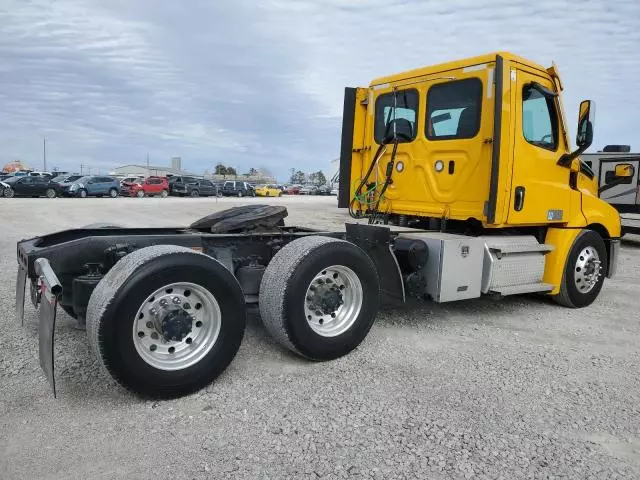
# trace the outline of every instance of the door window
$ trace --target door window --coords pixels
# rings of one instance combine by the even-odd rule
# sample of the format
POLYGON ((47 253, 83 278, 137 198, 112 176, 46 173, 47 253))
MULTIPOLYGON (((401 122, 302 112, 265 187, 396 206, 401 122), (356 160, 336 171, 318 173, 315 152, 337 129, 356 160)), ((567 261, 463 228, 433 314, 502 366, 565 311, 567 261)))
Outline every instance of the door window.
POLYGON ((522 121, 524 138, 530 143, 541 148, 556 151, 558 144, 558 124, 553 97, 544 94, 532 84, 523 86, 523 116, 522 121))
POLYGON ((398 142, 408 142, 414 140, 416 136, 416 127, 418 104, 418 93, 416 89, 410 90, 401 90, 394 93, 381 94, 376 101, 374 136, 375 141, 380 144, 385 139, 394 133, 394 129, 398 136, 398 142))
POLYGON ((426 137, 431 140, 439 140, 473 138, 478 133, 480 126, 482 94, 482 82, 477 78, 472 78, 438 84, 431 87, 428 92, 427 99, 427 110, 426 137))

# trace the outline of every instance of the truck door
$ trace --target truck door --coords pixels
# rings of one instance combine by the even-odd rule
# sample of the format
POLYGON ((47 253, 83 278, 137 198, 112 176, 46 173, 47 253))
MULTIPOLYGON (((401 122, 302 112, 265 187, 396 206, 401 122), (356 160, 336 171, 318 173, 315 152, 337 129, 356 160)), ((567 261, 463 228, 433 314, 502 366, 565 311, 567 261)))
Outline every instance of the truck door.
POLYGON ((601 159, 600 162, 599 172, 596 172, 599 180, 600 198, 615 206, 630 206, 632 207, 636 205, 640 194, 639 176, 640 164, 640 159, 633 159, 618 158, 614 159, 601 159), (633 175, 622 181, 614 176, 616 164, 617 165, 622 163, 631 165, 633 170, 633 175), (614 182, 618 184, 614 186, 609 186, 615 183, 614 182))
POLYGON ((537 224, 566 222, 569 215, 569 207, 571 190, 569 182, 570 170, 557 164, 559 159, 567 150, 561 133, 557 103, 553 83, 546 77, 524 70, 511 71, 512 87, 515 86, 514 117, 515 126, 510 205, 508 216, 508 224, 537 224), (514 73, 516 78, 513 82, 514 73))

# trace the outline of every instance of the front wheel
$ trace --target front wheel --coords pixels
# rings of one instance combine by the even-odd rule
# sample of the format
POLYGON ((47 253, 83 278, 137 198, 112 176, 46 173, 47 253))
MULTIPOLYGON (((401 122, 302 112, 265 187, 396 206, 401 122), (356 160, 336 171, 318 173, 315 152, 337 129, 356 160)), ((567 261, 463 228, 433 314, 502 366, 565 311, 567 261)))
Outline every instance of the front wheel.
POLYGON ((161 198, 165 198, 168 197, 168 191, 166 190, 162 190, 161 194, 160 195, 161 198))
POLYGON ((243 197, 243 193, 242 191, 238 191, 237 195, 239 198, 243 197))
POLYGON ((5 188, 3 192, 3 196, 6 198, 13 198, 15 195, 15 191, 11 188, 5 188))
POLYGON ((556 302, 566 307, 577 308, 588 306, 596 299, 602 288, 608 265, 606 248, 602 237, 597 233, 591 230, 583 230, 576 238, 569 252, 566 263, 559 294, 553 297, 556 302))
POLYGON ((241 343, 245 325, 245 306, 243 293, 234 276, 217 260, 184 247, 168 245, 159 245, 140 249, 122 258, 100 281, 90 298, 87 310, 87 330, 91 347, 99 362, 116 381, 126 388, 146 397, 171 398, 198 390, 213 381, 232 361, 241 343))
POLYGON ((109 190, 109 196, 112 198, 116 198, 118 195, 118 190, 114 188, 113 188, 109 190))
POLYGON ((136 194, 136 195, 138 198, 142 198, 146 195, 145 194, 143 190, 139 190, 136 194))
POLYGON ((191 197, 199 197, 199 191, 197 190, 192 190, 191 193, 191 197))
POLYGON ((53 189, 47 189, 45 194, 47 198, 55 198, 56 196, 56 191, 53 189))
POLYGON ((79 190, 77 195, 81 198, 86 198, 87 196, 87 191, 83 189, 79 190))
POLYGON ((322 236, 308 236, 289 243, 276 254, 267 267, 260 286, 259 307, 263 323, 272 336, 282 345, 301 355, 314 360, 331 360, 347 354, 359 345, 367 335, 374 321, 378 306, 379 282, 375 266, 365 252, 355 245, 346 241, 322 236))

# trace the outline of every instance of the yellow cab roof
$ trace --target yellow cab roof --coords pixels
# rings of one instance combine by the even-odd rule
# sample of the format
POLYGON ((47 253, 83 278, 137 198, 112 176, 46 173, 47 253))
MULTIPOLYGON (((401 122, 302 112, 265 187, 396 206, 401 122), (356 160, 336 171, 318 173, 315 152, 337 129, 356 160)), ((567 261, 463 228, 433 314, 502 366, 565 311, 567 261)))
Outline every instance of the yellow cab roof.
POLYGON ((519 56, 506 52, 495 52, 483 55, 444 63, 431 66, 422 67, 395 74, 390 75, 377 78, 371 82, 370 86, 393 83, 399 81, 448 71, 495 61, 496 55, 501 55, 504 59, 516 62, 544 72, 548 72, 546 68, 536 63, 519 56))

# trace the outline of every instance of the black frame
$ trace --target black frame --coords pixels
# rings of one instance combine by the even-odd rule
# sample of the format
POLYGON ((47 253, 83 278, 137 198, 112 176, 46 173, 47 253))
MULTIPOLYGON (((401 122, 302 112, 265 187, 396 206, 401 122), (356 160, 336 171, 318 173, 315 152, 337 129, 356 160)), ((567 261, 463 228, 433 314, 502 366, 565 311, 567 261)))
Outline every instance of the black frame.
MULTIPOLYGON (((393 98, 394 94, 399 96, 405 93, 414 93, 416 97, 415 126, 411 140, 398 139, 398 143, 411 143, 417 138, 420 110, 420 96, 419 91, 415 88, 408 88, 382 94, 377 97, 375 102, 373 131, 374 141, 379 145, 383 142, 384 138, 378 138, 377 126, 378 124, 377 120, 378 106, 380 100, 389 97, 393 98)), ((386 121, 383 127, 386 129, 386 121)))
POLYGON ((482 105, 483 95, 483 89, 482 80, 476 77, 467 78, 434 84, 428 89, 426 99, 426 105, 425 126, 424 130, 426 138, 431 141, 435 141, 457 139, 468 139, 475 138, 479 133, 481 126, 482 105), (428 130, 429 122, 429 116, 431 101, 431 96, 435 90, 443 86, 449 86, 458 83, 475 83, 480 85, 477 107, 476 129, 473 135, 469 136, 448 135, 444 136, 440 136, 430 135, 428 130))
POLYGON ((526 142, 533 146, 557 153, 560 144, 559 137, 559 114, 555 99, 556 95, 550 95, 546 93, 540 88, 541 86, 535 82, 531 82, 523 85, 521 93, 521 103, 522 117, 521 121, 522 125, 521 133, 526 142), (547 147, 540 144, 529 141, 524 134, 524 93, 525 89, 532 89, 540 93, 545 100, 547 105, 547 109, 550 114, 552 110, 554 114, 550 116, 552 131, 554 138, 554 144, 553 148, 547 147))

